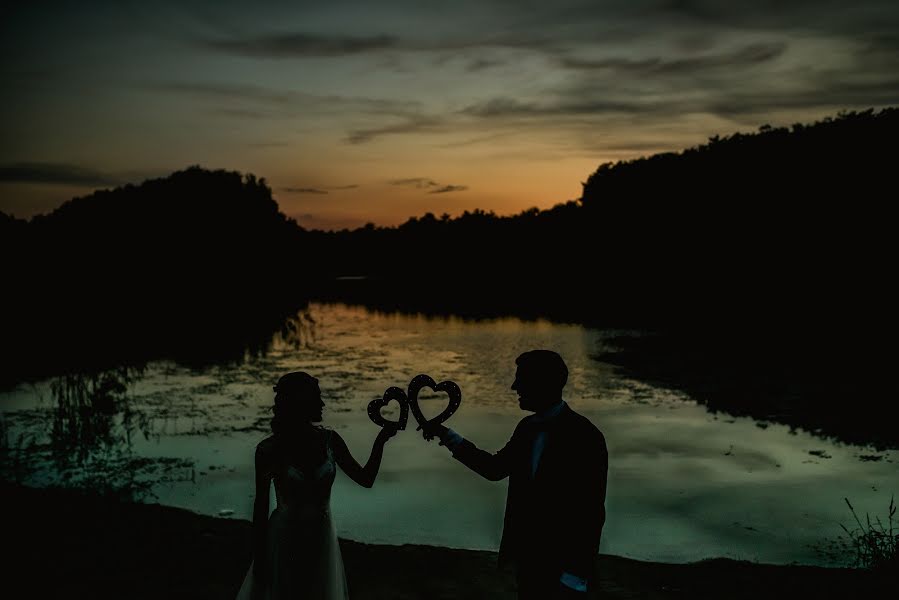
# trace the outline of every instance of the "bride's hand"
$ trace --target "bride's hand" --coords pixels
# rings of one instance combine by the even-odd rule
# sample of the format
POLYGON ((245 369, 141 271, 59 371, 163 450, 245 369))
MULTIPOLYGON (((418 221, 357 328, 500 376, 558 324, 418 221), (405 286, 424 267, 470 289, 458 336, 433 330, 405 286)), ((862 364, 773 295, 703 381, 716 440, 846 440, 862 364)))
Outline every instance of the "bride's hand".
POLYGON ((383 444, 388 440, 394 436, 395 436, 398 431, 397 427, 390 427, 384 426, 380 431, 377 437, 375 442, 383 444))

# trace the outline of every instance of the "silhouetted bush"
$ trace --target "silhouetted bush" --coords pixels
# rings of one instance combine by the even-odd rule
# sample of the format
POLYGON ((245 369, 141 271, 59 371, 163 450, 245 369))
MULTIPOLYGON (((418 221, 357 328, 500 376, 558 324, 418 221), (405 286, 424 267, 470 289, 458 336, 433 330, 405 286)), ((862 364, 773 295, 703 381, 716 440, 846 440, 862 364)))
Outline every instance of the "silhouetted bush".
POLYGON ((890 573, 895 577, 899 577, 899 527, 894 528, 894 522, 897 508, 893 496, 887 511, 886 523, 882 522, 879 517, 875 517, 873 522, 867 513, 864 523, 860 519, 847 497, 845 501, 853 516, 856 525, 851 529, 841 525, 855 553, 855 566, 867 569, 890 573))

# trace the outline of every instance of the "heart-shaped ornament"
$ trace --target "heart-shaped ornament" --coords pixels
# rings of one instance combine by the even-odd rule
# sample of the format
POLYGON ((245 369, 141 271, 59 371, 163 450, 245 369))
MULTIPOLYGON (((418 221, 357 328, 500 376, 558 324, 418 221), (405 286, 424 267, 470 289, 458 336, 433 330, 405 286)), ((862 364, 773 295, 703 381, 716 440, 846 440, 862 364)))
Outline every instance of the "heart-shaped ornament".
POLYGON ((400 430, 405 430, 408 419, 409 405, 406 393, 399 387, 394 386, 387 389, 384 393, 382 398, 377 398, 371 401, 368 406, 368 416, 373 422, 381 427, 394 427, 400 430), (381 414, 381 410, 393 400, 396 400, 400 407, 400 415, 398 421, 391 421, 384 418, 381 414))
POLYGON ((437 383, 429 376, 425 374, 420 374, 413 378, 408 387, 408 402, 414 417, 419 424, 419 431, 426 425, 434 425, 444 423, 460 407, 462 397, 461 390, 455 382, 447 380, 437 383), (426 387, 432 389, 436 392, 445 392, 449 399, 448 406, 438 415, 431 419, 426 419, 419 406, 418 399, 419 392, 426 387))

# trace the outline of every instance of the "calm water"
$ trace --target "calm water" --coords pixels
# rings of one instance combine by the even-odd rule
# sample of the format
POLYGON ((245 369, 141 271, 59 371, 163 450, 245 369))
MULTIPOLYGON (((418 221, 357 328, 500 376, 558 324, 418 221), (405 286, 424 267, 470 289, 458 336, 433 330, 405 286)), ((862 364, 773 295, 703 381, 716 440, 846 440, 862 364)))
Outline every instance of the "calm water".
MULTIPOLYGON (((604 431, 610 452, 608 515, 601 551, 635 558, 677 562, 723 556, 767 562, 829 564, 836 560, 821 550, 852 519, 842 498, 849 497, 857 509, 882 515, 899 485, 898 453, 838 444, 780 426, 712 415, 685 395, 624 378, 594 357, 616 332, 513 319, 474 322, 379 314, 339 305, 312 305, 297 338, 279 342, 269 355, 197 373, 163 362, 111 375, 92 383, 77 379, 48 381, 1 394, 4 478, 31 484, 97 487, 146 486, 145 499, 208 514, 250 519, 253 499, 253 448, 268 431, 273 381, 289 370, 306 370, 319 377, 327 406, 324 424, 340 432, 359 461, 364 463, 377 430, 366 416, 366 404, 392 384, 404 387, 418 372, 456 381, 463 390, 463 405, 448 424, 486 450, 501 448, 522 415, 510 386, 517 354, 545 346, 560 351, 571 369, 565 399, 604 431)), ((444 448, 424 442, 412 426, 389 442, 376 486, 366 491, 339 474, 331 503, 341 536, 367 542, 429 544, 482 549, 498 548, 506 485, 483 480, 452 459, 444 448)), ((422 402, 432 415, 443 409, 437 397, 422 402)))

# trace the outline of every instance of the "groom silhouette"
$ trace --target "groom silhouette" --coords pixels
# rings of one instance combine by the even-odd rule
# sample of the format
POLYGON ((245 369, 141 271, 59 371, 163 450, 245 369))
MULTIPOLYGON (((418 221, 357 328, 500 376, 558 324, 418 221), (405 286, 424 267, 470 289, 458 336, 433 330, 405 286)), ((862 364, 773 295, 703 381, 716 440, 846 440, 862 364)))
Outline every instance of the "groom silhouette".
POLYGON ((603 434, 588 419, 572 410, 562 398, 562 390, 568 379, 568 370, 560 355, 548 350, 533 350, 522 354, 516 359, 517 369, 512 389, 518 392, 520 409, 535 412, 520 421, 507 444, 494 454, 483 451, 457 433, 441 425, 426 426, 423 435, 428 441, 435 436, 453 453, 453 457, 483 477, 495 481, 510 477, 500 552, 500 565, 514 563, 520 600, 584 597, 593 571, 604 521, 608 455, 603 434))

